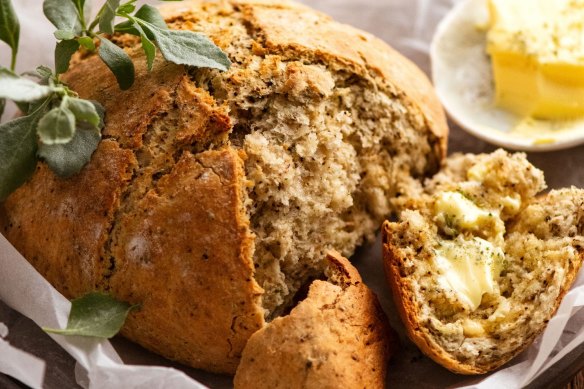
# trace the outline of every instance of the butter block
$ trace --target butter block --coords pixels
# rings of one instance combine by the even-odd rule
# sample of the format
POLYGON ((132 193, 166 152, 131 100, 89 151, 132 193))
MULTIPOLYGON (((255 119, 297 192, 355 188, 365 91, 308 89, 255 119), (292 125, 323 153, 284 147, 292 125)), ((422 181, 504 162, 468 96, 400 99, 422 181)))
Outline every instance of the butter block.
POLYGON ((501 264, 504 259, 504 254, 502 250, 486 240, 476 237, 468 241, 460 236, 454 241, 442 241, 436 252, 436 266, 442 272, 441 281, 445 289, 450 289, 457 295, 459 300, 473 311, 478 308, 485 293, 496 293, 496 279, 501 269, 501 264))
POLYGON ((521 116, 528 116, 539 119, 568 119, 584 115, 584 0, 489 0, 490 21, 487 36, 487 52, 491 57, 496 93, 496 104, 521 116))

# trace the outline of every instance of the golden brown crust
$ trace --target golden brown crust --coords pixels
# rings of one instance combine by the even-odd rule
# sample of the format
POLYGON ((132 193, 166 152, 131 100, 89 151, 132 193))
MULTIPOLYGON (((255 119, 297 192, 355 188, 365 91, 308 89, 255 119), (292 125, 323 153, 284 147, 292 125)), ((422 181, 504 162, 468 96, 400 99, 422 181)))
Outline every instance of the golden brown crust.
POLYGON ((115 270, 110 279, 110 292, 122 300, 141 304, 143 308, 130 315, 123 331, 124 335, 153 350, 175 360, 211 371, 233 373, 248 337, 263 326, 263 312, 258 301, 261 291, 254 279, 252 262, 253 238, 249 229, 249 221, 242 213, 242 201, 240 188, 243 172, 239 156, 229 148, 219 151, 208 151, 195 155, 185 152, 170 173, 166 175, 117 222, 114 240, 121 243, 112 250, 115 261, 115 270))
POLYGON ((234 382, 236 388, 351 388, 355 387, 374 388, 384 388, 387 361, 395 350, 396 344, 376 297, 361 281, 357 271, 346 259, 331 253, 327 259, 333 262, 334 272, 339 270, 345 275, 353 275, 353 279, 345 278, 341 286, 325 281, 314 281, 310 287, 308 297, 297 305, 288 316, 277 318, 251 337, 245 349, 234 382))
POLYGON ((3 205, 6 215, 2 231, 6 237, 50 283, 66 296, 70 298, 78 296, 98 288, 109 265, 103 255, 103 247, 109 236, 109 231, 116 210, 119 206, 123 192, 129 183, 137 163, 132 152, 121 149, 115 141, 103 140, 93 156, 93 163, 86 166, 80 174, 67 181, 57 179, 46 165, 40 163, 33 178, 10 196, 3 205))
POLYGON ((342 256, 341 254, 334 250, 330 250, 327 255, 326 260, 326 266, 325 274, 329 280, 335 284, 343 287, 355 284, 355 283, 362 282, 362 279, 356 268, 352 266, 348 259, 342 256))
POLYGON ((262 291, 253 278, 253 238, 243 203, 245 199, 242 161, 238 152, 231 148, 194 154, 212 141, 219 145, 225 140, 231 124, 224 107, 217 106, 208 93, 192 86, 183 68, 158 60, 152 72, 147 73, 143 56, 137 50, 128 50, 137 66, 136 83, 127 91, 120 91, 115 80, 97 57, 90 57, 76 65, 66 77, 81 97, 99 101, 107 110, 103 140, 89 165, 79 175, 70 180, 59 179, 42 163, 30 182, 9 197, 4 206, 7 217, 4 231, 7 237, 55 287, 69 297, 76 297, 95 289, 105 290, 122 300, 143 305, 141 310, 131 314, 123 330, 125 335, 148 348, 192 366, 223 373, 234 373, 242 350, 248 337, 264 324, 260 296, 262 291), (138 257, 134 251, 147 246, 154 251, 138 257), (43 199, 30 206, 28 199, 43 199), (64 235, 55 240, 55 232, 64 235), (51 223, 37 223, 44 219, 51 223))
POLYGON ((172 102, 171 95, 185 73, 185 68, 157 59, 152 72, 147 71, 145 65, 145 59, 138 49, 126 49, 136 65, 136 80, 133 86, 127 91, 121 91, 113 75, 100 59, 96 56, 89 57, 75 66, 62 77, 64 81, 83 98, 95 100, 102 104, 107 114, 103 136, 113 138, 119 143, 121 147, 135 149, 141 146, 143 137, 148 125, 156 115, 169 109, 172 102))

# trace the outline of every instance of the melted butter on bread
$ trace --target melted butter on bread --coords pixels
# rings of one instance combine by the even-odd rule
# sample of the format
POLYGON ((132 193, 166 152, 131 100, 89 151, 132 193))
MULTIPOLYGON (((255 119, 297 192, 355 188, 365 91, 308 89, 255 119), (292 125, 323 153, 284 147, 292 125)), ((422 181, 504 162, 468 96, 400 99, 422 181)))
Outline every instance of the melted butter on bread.
POLYGON ((498 288, 496 282, 504 257, 503 251, 484 239, 476 237, 468 240, 460 236, 455 241, 444 240, 440 243, 440 247, 436 251, 435 264, 442 274, 439 283, 443 288, 453 290, 458 298, 470 311, 474 311, 480 306, 482 298, 485 293, 498 293, 498 288))

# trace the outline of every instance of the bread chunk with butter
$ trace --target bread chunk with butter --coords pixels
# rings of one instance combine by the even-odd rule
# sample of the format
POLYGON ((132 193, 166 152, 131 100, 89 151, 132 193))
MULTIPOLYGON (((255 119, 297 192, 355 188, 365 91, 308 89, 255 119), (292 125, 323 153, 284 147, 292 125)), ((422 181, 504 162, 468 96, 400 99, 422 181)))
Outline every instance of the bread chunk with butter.
POLYGON ((572 188, 551 191, 547 194, 536 197, 545 187, 543 173, 531 165, 522 154, 510 154, 499 150, 489 155, 456 155, 448 159, 442 171, 422 187, 418 187, 408 199, 400 200, 402 209, 397 223, 385 222, 382 229, 385 270, 397 307, 410 339, 427 355, 453 372, 464 374, 482 374, 500 367, 531 344, 544 329, 574 280, 582 263, 584 248, 584 190, 572 188))
POLYGON ((136 82, 128 91, 120 91, 115 78, 98 57, 79 54, 64 79, 82 98, 97 100, 106 108, 104 137, 89 163, 75 178, 60 180, 41 162, 32 179, 10 196, 2 206, 6 221, 1 224, 2 234, 60 291, 70 299, 94 290, 105 290, 118 299, 142 306, 130 314, 121 333, 149 349, 191 366, 216 372, 234 373, 249 337, 294 305, 294 296, 310 281, 323 275, 322 258, 333 247, 346 257, 373 235, 391 211, 391 201, 404 183, 436 173, 445 154, 447 129, 444 113, 425 75, 413 64, 371 34, 341 24, 305 6, 289 1, 232 0, 228 1, 189 1, 169 3, 161 9, 171 29, 185 29, 204 33, 226 52, 233 64, 227 72, 179 66, 157 59, 150 73, 137 37, 119 35, 111 38, 129 54, 136 66, 136 82))

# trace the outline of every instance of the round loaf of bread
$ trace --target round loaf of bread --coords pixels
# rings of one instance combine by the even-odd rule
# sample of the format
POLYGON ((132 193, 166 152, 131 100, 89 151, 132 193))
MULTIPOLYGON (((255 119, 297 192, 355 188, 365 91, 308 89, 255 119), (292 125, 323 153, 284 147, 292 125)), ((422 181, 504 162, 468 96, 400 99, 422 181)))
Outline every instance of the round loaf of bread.
POLYGON ((325 253, 332 248, 349 257, 357 246, 371 238, 391 209, 391 202, 410 181, 435 173, 445 154, 447 130, 444 114, 425 75, 406 59, 374 37, 296 3, 252 0, 215 2, 193 1, 167 5, 162 11, 171 29, 184 29, 204 33, 227 53, 233 64, 228 72, 183 67, 158 59, 149 73, 137 37, 115 35, 112 39, 127 51, 136 64, 136 82, 130 90, 121 91, 111 73, 95 55, 80 55, 64 78, 82 98, 97 100, 107 109, 103 139, 88 165, 72 179, 59 179, 41 162, 33 178, 3 203, 3 234, 63 294, 72 298, 94 290, 107 291, 120 300, 141 304, 141 309, 131 313, 122 332, 125 336, 169 358, 215 372, 234 373, 248 338, 272 319, 290 310, 297 294, 307 283, 322 276, 325 253))

